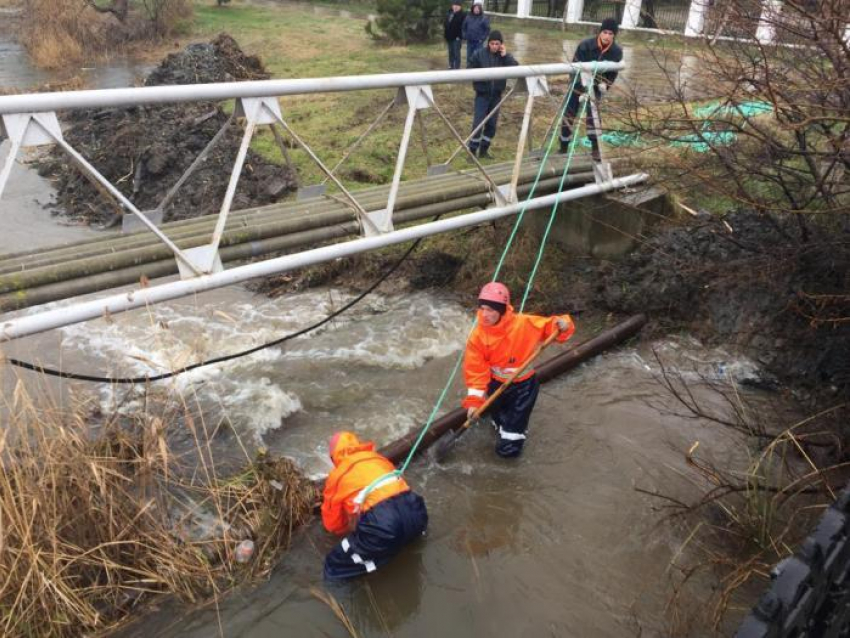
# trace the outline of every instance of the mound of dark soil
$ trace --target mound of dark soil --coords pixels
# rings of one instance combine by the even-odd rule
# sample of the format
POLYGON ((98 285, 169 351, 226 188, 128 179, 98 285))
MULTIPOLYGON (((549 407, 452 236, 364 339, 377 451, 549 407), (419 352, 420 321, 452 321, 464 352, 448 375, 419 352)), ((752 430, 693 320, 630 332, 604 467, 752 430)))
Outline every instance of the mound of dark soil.
POLYGON ((834 225, 821 226, 809 220, 803 228, 794 216, 776 217, 741 210, 720 218, 706 215, 687 226, 670 228, 656 235, 626 259, 601 270, 595 292, 609 310, 628 313, 645 312, 664 328, 684 325, 709 338, 743 347, 779 378, 793 385, 850 395, 850 257, 850 234, 834 225))
MULTIPOLYGON (((65 133, 66 140, 85 157, 141 211, 154 209, 226 121, 228 116, 215 103, 189 103, 159 106, 95 110, 75 112, 65 133)), ((171 54, 147 78, 145 85, 200 83, 261 79, 269 77, 257 57, 245 55, 230 36, 220 35, 209 44, 192 44, 179 53, 171 54)), ((219 210, 242 136, 241 127, 231 125, 200 167, 183 186, 166 213, 166 221, 215 213, 219 210)), ((94 224, 115 222, 117 208, 68 162, 59 148, 41 162, 40 173, 54 178, 58 192, 56 213, 94 224)), ((297 187, 296 175, 289 168, 276 165, 249 150, 232 208, 236 210, 274 202, 297 187)))
POLYGON ((147 86, 174 85, 268 79, 270 76, 257 56, 247 56, 232 37, 226 34, 221 34, 209 43, 190 44, 178 53, 169 54, 163 62, 149 74, 144 83, 147 86))

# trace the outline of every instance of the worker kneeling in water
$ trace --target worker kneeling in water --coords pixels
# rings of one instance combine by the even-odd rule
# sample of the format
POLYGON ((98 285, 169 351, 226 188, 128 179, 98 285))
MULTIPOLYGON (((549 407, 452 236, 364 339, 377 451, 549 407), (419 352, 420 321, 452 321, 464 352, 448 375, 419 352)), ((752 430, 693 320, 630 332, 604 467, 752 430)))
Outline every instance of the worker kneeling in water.
MULTIPOLYGON (((546 317, 514 312, 507 286, 497 282, 485 284, 479 295, 477 323, 468 340, 463 367, 467 395, 462 403, 470 420, 485 402, 487 396, 493 393, 533 355, 538 346, 556 331, 560 331, 557 342, 565 342, 574 334, 575 327, 570 315, 546 317)), ((527 435, 529 419, 539 391, 539 382, 532 367, 528 368, 496 400, 488 409, 498 433, 496 453, 503 458, 517 457, 521 454, 527 435)))
POLYGON ((322 521, 329 532, 345 537, 325 558, 324 577, 331 580, 351 578, 374 571, 385 564, 407 544, 423 535, 427 529, 428 517, 423 499, 412 491, 404 479, 395 473, 395 467, 388 459, 375 452, 373 442, 362 443, 353 433, 343 431, 333 434, 329 444, 329 453, 334 466, 325 483, 322 507, 322 521))

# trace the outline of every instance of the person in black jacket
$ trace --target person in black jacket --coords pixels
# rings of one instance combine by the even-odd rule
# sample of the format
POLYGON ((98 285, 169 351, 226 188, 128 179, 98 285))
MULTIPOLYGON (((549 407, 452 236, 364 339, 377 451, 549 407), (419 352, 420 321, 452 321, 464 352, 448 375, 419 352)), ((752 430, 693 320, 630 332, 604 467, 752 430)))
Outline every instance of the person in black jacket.
POLYGON ((449 64, 449 69, 460 69, 460 63, 462 40, 462 29, 463 23, 466 17, 466 13, 462 10, 460 0, 453 0, 450 10, 447 15, 444 26, 444 37, 447 43, 449 64))
MULTIPOLYGON (((573 62, 586 62, 603 61, 620 62, 623 57, 622 48, 614 41, 618 30, 618 25, 616 20, 612 18, 607 18, 602 21, 598 35, 581 41, 573 57, 573 62)), ((585 92, 580 78, 575 82, 575 87, 569 98, 562 122, 560 137, 560 153, 567 153, 572 139, 572 125, 580 107, 580 96, 585 92)), ((594 79, 594 94, 596 99, 600 100, 614 82, 618 75, 616 71, 597 72, 594 79)), ((591 108, 589 104, 585 107, 587 118, 587 133, 592 145, 593 158, 598 161, 600 158, 591 108)))
MULTIPOLYGON (((473 130, 496 108, 506 87, 506 79, 479 81, 472 82, 475 92, 473 130)), ((502 35, 499 31, 495 30, 490 33, 487 46, 480 49, 473 56, 469 68, 487 68, 511 66, 517 66, 518 62, 506 50, 502 35)), ((497 110, 480 131, 473 136, 469 143, 470 151, 482 158, 491 158, 488 151, 496 132, 497 127, 498 111, 497 110)))

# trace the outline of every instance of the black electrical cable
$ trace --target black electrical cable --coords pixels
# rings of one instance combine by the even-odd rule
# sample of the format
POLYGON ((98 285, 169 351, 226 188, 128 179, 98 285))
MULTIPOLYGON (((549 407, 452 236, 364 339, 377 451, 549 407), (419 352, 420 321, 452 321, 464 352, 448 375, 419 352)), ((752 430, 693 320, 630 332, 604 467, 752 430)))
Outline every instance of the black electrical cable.
POLYGON ((401 265, 418 246, 423 238, 419 238, 411 245, 402 257, 364 291, 352 300, 336 311, 314 324, 275 340, 235 353, 192 364, 181 369, 154 376, 134 377, 130 378, 122 377, 100 377, 71 372, 65 372, 12 358, 5 359, 10 365, 60 378, 92 382, 119 384, 132 384, 147 383, 164 380, 198 368, 239 358, 267 348, 273 347, 314 330, 331 321, 361 301, 372 292, 401 266, 401 265))

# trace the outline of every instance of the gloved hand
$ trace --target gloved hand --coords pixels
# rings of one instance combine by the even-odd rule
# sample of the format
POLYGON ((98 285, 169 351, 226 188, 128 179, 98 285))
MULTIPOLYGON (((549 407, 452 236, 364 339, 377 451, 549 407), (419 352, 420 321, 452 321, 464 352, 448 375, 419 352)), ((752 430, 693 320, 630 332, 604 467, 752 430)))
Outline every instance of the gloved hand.
POLYGON ((567 320, 563 317, 558 317, 556 321, 557 329, 558 327, 559 332, 564 332, 569 328, 569 324, 567 320))
POLYGON ((477 410, 477 408, 473 407, 471 407, 467 409, 467 420, 473 421, 476 420, 475 414, 477 410))

